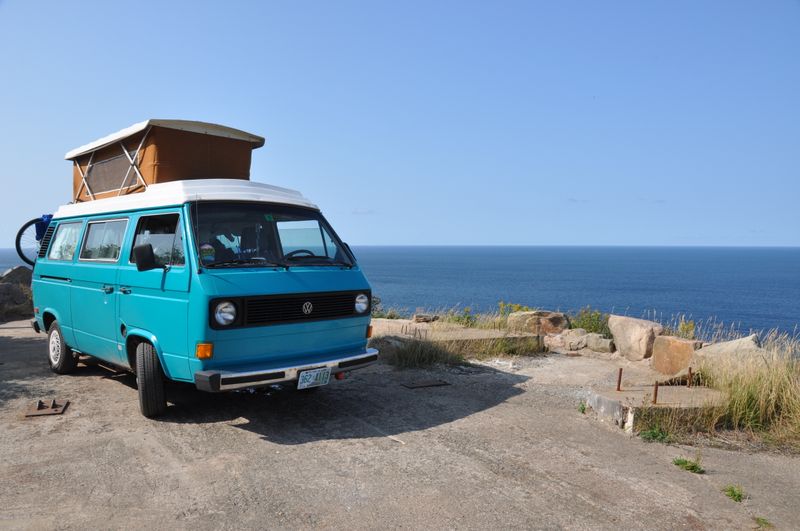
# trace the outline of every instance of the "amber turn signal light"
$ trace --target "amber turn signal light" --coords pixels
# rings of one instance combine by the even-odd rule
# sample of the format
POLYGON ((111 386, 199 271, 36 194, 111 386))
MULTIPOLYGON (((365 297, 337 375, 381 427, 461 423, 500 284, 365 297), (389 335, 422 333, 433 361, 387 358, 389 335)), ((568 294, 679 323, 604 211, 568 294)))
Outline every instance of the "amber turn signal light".
POLYGON ((371 338, 372 336, 373 331, 373 327, 372 325, 368 325, 366 333, 366 338, 371 338))
POLYGON ((213 354, 213 343, 198 343, 196 346, 196 358, 201 359, 208 359, 212 358, 213 354))

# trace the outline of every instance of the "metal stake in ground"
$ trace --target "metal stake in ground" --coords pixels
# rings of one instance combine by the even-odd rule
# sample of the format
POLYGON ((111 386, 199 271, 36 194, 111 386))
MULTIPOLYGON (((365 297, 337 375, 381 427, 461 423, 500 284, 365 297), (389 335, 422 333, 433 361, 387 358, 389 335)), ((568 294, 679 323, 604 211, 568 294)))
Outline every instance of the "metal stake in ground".
POLYGON ((618 371, 617 383, 616 387, 616 391, 619 392, 621 391, 621 385, 622 379, 623 369, 621 366, 618 371))
POLYGON ((657 380, 654 385, 653 396, 653 398, 652 403, 657 405, 659 384, 657 380))

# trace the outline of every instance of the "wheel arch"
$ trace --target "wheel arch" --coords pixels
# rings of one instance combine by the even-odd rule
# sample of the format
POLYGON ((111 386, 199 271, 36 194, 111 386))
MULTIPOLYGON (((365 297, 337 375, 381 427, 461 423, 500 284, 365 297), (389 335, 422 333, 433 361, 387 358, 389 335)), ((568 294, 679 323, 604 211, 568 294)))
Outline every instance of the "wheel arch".
POLYGON ((44 332, 47 333, 49 329, 53 322, 57 321, 62 322, 58 311, 52 308, 47 308, 42 311, 41 318, 44 332))
POLYGON ((125 345, 126 353, 129 366, 132 371, 136 372, 136 349, 139 344, 143 342, 151 343, 157 355, 163 371, 167 377, 169 377, 168 370, 164 362, 163 352, 155 335, 145 330, 133 328, 135 329, 127 329, 125 345))

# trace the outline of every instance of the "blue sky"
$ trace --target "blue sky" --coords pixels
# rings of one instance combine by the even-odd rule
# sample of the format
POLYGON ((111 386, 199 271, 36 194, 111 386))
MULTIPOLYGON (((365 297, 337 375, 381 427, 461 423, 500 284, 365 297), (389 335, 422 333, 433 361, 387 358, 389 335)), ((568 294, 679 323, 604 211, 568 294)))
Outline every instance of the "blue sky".
POLYGON ((133 3, 0 0, 0 178, 4 191, 0 213, 0 247, 12 247, 17 226, 37 213, 50 212, 71 197, 71 168, 62 155, 71 148, 150 117, 192 119, 222 123, 266 136, 267 145, 254 153, 252 179, 299 189, 318 203, 344 239, 353 244, 706 245, 800 245, 800 3, 793 1, 739 2, 395 2, 137 2, 133 3))

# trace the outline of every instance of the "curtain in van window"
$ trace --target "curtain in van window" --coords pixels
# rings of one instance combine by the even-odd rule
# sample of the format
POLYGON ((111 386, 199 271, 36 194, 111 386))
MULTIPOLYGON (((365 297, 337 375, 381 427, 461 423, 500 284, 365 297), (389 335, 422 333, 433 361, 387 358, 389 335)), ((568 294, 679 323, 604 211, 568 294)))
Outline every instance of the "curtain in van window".
POLYGON ((58 224, 55 235, 50 245, 48 259, 55 260, 72 260, 77 244, 78 238, 82 224, 82 222, 73 222, 69 223, 62 223, 58 224))
POLYGON ((122 242, 127 224, 127 220, 111 220, 113 221, 90 222, 87 229, 87 234, 84 240, 84 244, 80 255, 80 259, 85 260, 101 260, 116 261, 119 256, 122 242))

